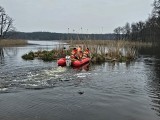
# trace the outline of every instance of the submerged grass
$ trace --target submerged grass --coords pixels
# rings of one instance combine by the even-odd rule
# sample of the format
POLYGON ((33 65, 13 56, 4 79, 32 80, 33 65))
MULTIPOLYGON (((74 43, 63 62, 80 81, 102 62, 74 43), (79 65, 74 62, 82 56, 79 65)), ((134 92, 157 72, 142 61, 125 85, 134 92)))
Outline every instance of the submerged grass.
POLYGON ((7 39, 3 39, 1 40, 0 41, 0 47, 6 47, 10 46, 8 47, 13 46, 20 46, 27 45, 28 44, 27 40, 21 40, 7 39))

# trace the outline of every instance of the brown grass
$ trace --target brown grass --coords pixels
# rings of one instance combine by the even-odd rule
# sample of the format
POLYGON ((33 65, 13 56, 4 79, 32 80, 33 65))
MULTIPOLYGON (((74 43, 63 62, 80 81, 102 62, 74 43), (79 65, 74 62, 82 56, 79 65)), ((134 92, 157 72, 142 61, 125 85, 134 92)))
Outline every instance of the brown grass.
POLYGON ((19 40, 7 39, 4 39, 0 40, 0 46, 2 47, 15 46, 20 46, 27 45, 27 43, 28 45, 27 40, 19 40))
POLYGON ((140 47, 151 47, 152 45, 152 43, 148 42, 144 42, 134 41, 120 40, 70 40, 66 42, 70 43, 72 45, 79 44, 94 45, 105 45, 109 46, 111 45, 118 46, 116 45, 120 46, 118 45, 123 46, 121 45, 125 46, 140 47))
POLYGON ((140 42, 134 42, 122 40, 117 40, 119 41, 113 40, 73 40, 68 42, 71 46, 75 46, 81 45, 84 50, 87 46, 90 50, 91 54, 91 56, 95 57, 99 56, 99 55, 107 61, 109 60, 113 61, 127 61, 135 59, 137 55, 137 51, 139 47, 151 47, 152 45, 152 43, 140 42))
POLYGON ((70 48, 66 50, 65 49, 65 54, 62 54, 62 51, 64 46, 63 44, 59 44, 54 50, 50 51, 38 51, 34 53, 27 54, 23 56, 22 57, 22 58, 27 59, 34 59, 35 57, 41 59, 45 61, 49 61, 57 59, 63 57, 61 56, 65 57, 65 55, 70 55, 71 51, 73 47, 77 47, 80 45, 82 46, 82 50, 84 50, 88 47, 90 49, 90 53, 91 61, 95 63, 108 61, 112 61, 125 62, 130 61, 135 59, 137 55, 138 48, 142 46, 145 47, 150 47, 153 45, 150 43, 134 42, 119 40, 120 41, 106 40, 71 40, 67 42, 70 44, 70 48))

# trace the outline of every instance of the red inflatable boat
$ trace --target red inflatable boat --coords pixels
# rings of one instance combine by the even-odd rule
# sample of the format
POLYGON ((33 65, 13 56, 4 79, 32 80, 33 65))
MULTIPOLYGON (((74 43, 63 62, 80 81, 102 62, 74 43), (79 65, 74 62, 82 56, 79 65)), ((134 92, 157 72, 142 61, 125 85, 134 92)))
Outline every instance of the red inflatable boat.
MULTIPOLYGON (((71 66, 75 67, 79 67, 89 62, 90 60, 90 58, 82 58, 84 59, 80 60, 71 61, 71 66)), ((57 61, 58 65, 59 66, 66 66, 66 58, 61 58, 57 61)))

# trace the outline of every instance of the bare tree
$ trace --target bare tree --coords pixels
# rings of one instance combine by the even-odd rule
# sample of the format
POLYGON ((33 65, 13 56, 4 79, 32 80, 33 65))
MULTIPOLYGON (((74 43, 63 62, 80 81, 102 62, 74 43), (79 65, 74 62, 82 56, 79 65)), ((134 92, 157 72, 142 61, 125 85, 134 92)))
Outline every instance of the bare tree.
POLYGON ((119 40, 121 36, 121 27, 118 27, 114 29, 114 33, 116 34, 116 39, 119 40))
POLYGON ((160 16, 160 0, 154 0, 153 5, 154 9, 153 7, 152 13, 152 16, 156 17, 156 18, 160 16))
POLYGON ((140 41, 147 41, 155 43, 160 43, 160 33, 159 35, 160 31, 160 0, 154 0, 153 4, 153 8, 152 13, 149 17, 145 22, 141 21, 134 23, 131 24, 131 26, 128 22, 124 27, 119 27, 114 30, 115 35, 116 33, 117 39, 128 39, 140 41), (125 37, 124 35, 125 33, 125 37), (121 29, 122 28, 124 29, 121 29), (120 36, 122 37, 119 37, 120 36))
POLYGON ((4 8, 0 6, 0 39, 2 39, 6 37, 7 32, 14 30, 13 23, 13 19, 6 14, 4 8))
POLYGON ((125 31, 125 39, 129 39, 130 38, 131 28, 129 23, 127 22, 124 27, 125 31))

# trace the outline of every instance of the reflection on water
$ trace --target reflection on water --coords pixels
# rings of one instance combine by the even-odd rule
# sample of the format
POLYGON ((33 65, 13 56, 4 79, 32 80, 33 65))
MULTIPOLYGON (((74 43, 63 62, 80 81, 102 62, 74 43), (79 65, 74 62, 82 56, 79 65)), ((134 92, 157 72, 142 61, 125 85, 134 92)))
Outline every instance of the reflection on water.
POLYGON ((0 64, 3 65, 5 64, 4 56, 3 58, 1 55, 0 60, 0 64))
POLYGON ((2 64, 3 66, 4 62, 4 55, 3 48, 0 47, 0 64, 2 64))
POLYGON ((15 47, 7 47, 9 48, 4 48, 4 50, 3 50, 5 55, 10 56, 8 57, 16 56, 18 51, 19 50, 15 47))
POLYGON ((3 57, 7 56, 11 57, 16 56, 18 51, 16 47, 10 47, 6 48, 0 48, 0 58, 5 58, 3 57))
POLYGON ((0 47, 0 58, 4 57, 3 48, 0 47))
POLYGON ((160 53, 159 55, 160 48, 158 47, 154 47, 150 49, 144 49, 146 48, 140 49, 139 53, 143 54, 143 60, 142 58, 143 62, 147 65, 145 66, 150 70, 148 70, 149 72, 147 73, 148 79, 146 87, 146 91, 148 91, 148 94, 151 99, 152 103, 152 109, 156 111, 158 116, 160 116, 160 73, 159 75, 160 71, 160 53))
MULTIPOLYGON (((138 59, 132 62, 122 63, 108 62, 98 65, 86 64, 80 68, 64 67, 58 67, 56 61, 50 62, 44 62, 40 60, 26 61, 20 58, 22 55, 30 51, 35 51, 39 49, 52 49, 55 47, 53 42, 46 43, 44 40, 42 45, 29 45, 25 47, 21 47, 5 48, 1 49, 0 74, 0 114, 1 112, 0 119, 7 120, 18 120, 22 119, 35 120, 45 120, 43 119, 52 120, 67 119, 69 120, 74 119, 78 120, 99 119, 106 119, 115 120, 117 119, 128 120, 132 119, 137 120, 159 120, 160 116, 160 57, 157 50, 157 52, 147 52, 140 49, 140 54, 138 59)), ((36 43, 34 40, 32 43, 36 43)))
POLYGON ((157 113, 160 117, 160 73, 159 75, 160 71, 160 60, 158 59, 159 60, 155 59, 150 59, 149 57, 149 59, 145 61, 145 64, 149 66, 149 67, 152 71, 151 70, 149 74, 148 72, 148 76, 149 80, 147 82, 147 88, 149 96, 150 97, 152 98, 152 103, 153 101, 152 107, 153 105, 152 109, 153 109, 158 112, 157 113))

